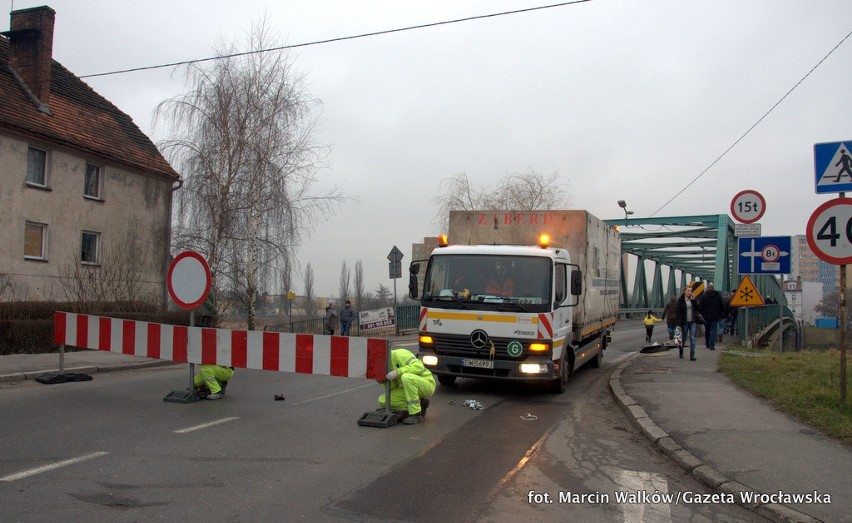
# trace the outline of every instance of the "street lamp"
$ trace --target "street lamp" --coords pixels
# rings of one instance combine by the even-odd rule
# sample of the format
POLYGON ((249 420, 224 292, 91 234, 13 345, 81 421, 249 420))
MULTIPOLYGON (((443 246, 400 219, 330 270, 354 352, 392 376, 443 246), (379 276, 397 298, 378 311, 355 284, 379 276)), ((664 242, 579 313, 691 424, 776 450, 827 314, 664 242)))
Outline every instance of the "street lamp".
POLYGON ((627 205, 625 201, 624 200, 620 200, 617 202, 619 206, 620 207, 624 210, 625 214, 625 220, 629 219, 628 216, 634 214, 634 211, 627 210, 627 205))

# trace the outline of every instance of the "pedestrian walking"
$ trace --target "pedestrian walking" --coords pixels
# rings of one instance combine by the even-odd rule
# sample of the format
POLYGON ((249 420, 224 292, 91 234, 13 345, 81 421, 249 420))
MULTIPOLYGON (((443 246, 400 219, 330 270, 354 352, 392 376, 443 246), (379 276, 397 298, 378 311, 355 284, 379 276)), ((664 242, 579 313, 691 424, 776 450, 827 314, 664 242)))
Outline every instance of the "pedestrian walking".
POLYGON ((652 310, 649 310, 643 320, 645 326, 646 332, 646 342, 650 342, 652 337, 655 323, 663 321, 661 318, 654 317, 652 310))
POLYGON ((673 340, 675 336, 675 330, 678 325, 677 320, 677 295, 672 295, 669 302, 664 308, 661 316, 666 322, 669 336, 669 340, 673 340))
POLYGON ((684 289, 682 295, 678 298, 677 307, 677 323, 681 330, 683 340, 679 347, 679 357, 683 359, 683 346, 688 340, 690 347, 690 361, 696 361, 695 354, 695 347, 696 326, 695 319, 698 314, 698 307, 696 301, 693 297, 691 285, 687 285, 684 289))
POLYGON ((339 321, 339 316, 335 308, 335 302, 331 299, 325 309, 324 328, 326 334, 330 335, 334 335, 334 333, 337 329, 339 321))
POLYGON ((702 296, 700 303, 700 312, 704 319, 705 347, 711 350, 715 350, 715 345, 718 338, 718 330, 719 322, 726 317, 726 307, 722 296, 720 292, 716 290, 711 282, 702 296))

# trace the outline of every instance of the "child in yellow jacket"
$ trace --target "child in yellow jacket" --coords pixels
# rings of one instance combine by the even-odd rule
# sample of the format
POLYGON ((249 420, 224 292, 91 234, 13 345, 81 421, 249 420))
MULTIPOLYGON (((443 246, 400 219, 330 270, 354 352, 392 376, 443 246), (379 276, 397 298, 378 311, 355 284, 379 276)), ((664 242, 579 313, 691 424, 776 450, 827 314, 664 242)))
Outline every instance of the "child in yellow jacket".
POLYGON ((654 324, 663 320, 654 316, 651 310, 648 310, 648 314, 644 317, 643 322, 645 326, 646 332, 646 342, 650 342, 654 328, 654 324))

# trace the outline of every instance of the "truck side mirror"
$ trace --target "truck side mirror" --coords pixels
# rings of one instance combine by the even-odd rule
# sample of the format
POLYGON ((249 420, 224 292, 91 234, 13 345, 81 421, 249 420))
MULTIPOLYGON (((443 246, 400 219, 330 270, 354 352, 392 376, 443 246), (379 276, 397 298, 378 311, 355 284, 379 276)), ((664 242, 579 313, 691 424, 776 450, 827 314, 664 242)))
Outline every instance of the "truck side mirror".
POLYGON ((582 283, 583 285, 582 271, 579 269, 572 269, 571 273, 570 282, 570 291, 572 296, 580 296, 582 293, 582 283))

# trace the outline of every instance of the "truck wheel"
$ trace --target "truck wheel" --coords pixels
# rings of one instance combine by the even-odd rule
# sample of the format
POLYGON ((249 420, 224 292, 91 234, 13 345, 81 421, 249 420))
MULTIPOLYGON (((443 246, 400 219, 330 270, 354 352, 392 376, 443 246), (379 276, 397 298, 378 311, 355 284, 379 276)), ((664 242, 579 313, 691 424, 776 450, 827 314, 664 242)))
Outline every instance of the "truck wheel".
POLYGON ((604 351, 600 350, 597 354, 593 359, 589 360, 588 364, 589 368, 600 368, 601 366, 603 356, 603 352, 604 351))
POLYGON ((437 377, 440 384, 444 386, 453 386, 456 380, 456 376, 442 375, 438 375, 437 377))
POLYGON ((551 382, 550 383, 550 391, 555 394, 562 394, 567 390, 568 380, 571 372, 566 362, 564 350, 559 362, 560 370, 559 377, 551 382))

